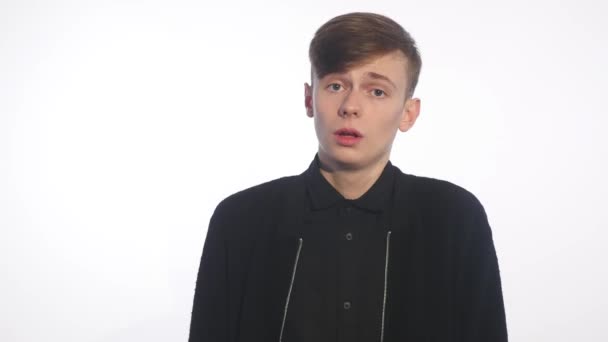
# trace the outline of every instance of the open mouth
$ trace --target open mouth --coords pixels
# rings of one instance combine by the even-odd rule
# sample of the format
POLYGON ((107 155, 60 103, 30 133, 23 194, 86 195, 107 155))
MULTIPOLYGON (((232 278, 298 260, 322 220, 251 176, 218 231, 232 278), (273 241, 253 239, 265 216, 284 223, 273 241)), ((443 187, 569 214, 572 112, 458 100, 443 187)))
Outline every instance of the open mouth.
POLYGON ((354 129, 350 128, 342 128, 335 131, 334 134, 336 138, 336 142, 341 146, 350 147, 354 146, 359 143, 363 136, 360 132, 354 129))
POLYGON ((343 128, 334 132, 334 134, 339 135, 337 136, 352 137, 358 138, 362 137, 362 134, 356 130, 354 129, 347 128, 343 128))

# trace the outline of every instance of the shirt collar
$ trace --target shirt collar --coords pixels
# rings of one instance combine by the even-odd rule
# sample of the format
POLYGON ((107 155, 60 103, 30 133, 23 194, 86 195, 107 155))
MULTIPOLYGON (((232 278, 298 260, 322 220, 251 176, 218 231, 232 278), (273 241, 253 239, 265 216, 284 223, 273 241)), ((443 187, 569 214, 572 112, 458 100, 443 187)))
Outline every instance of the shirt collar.
POLYGON ((307 175, 306 180, 307 190, 311 201, 311 205, 313 210, 325 209, 337 205, 341 203, 345 204, 349 203, 359 208, 377 212, 383 211, 389 203, 394 183, 395 173, 395 169, 391 162, 388 161, 379 177, 369 190, 360 197, 354 200, 346 200, 323 176, 320 171, 320 162, 317 153, 306 172, 307 175))

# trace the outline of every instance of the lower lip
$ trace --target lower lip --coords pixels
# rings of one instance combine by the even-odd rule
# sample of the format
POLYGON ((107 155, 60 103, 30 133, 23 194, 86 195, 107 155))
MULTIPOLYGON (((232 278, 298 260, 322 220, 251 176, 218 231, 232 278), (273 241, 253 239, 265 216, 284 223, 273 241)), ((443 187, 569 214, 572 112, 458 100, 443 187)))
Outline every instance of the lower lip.
POLYGON ((336 139, 338 143, 339 144, 343 146, 352 146, 358 143, 362 138, 363 137, 358 137, 347 135, 342 135, 336 134, 336 139))

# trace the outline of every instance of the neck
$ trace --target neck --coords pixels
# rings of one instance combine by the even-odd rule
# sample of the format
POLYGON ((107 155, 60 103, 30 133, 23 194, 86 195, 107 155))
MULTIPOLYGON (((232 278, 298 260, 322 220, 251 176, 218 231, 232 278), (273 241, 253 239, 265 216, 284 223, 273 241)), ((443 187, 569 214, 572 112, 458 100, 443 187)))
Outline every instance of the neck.
POLYGON ((379 160, 361 168, 348 168, 337 165, 332 165, 324 161, 320 154, 319 156, 320 164, 321 164, 320 171, 323 176, 341 195, 347 199, 357 199, 367 192, 373 185, 380 176, 388 161, 388 156, 384 157, 379 160))

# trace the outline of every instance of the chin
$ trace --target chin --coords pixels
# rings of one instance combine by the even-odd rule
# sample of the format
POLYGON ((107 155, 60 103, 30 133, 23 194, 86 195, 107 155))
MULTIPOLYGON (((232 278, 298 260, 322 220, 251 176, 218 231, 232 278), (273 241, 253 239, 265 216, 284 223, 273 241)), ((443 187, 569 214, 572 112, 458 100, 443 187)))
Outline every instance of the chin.
POLYGON ((341 168, 345 168, 350 169, 359 167, 362 165, 365 158, 360 151, 352 150, 342 150, 344 149, 339 147, 329 150, 325 150, 320 153, 320 157, 328 162, 341 168))

